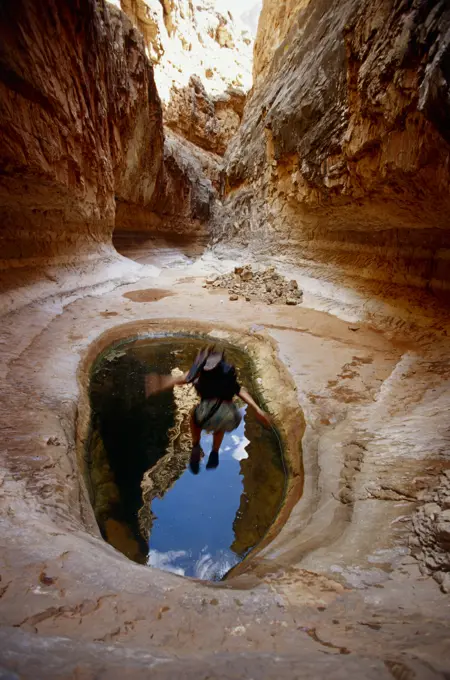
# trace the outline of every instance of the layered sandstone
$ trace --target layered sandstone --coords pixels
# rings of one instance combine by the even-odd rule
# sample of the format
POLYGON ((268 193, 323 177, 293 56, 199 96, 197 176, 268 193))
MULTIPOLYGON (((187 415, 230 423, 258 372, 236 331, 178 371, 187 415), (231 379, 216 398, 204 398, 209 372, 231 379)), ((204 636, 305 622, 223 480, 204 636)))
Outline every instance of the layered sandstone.
POLYGON ((175 132, 208 151, 223 155, 229 142, 238 129, 242 116, 246 92, 250 89, 252 81, 252 57, 254 16, 260 5, 257 1, 246 26, 236 13, 229 10, 228 3, 223 0, 200 0, 194 4, 185 0, 120 0, 120 5, 143 34, 148 54, 154 63, 156 83, 163 105, 165 123, 175 132))
POLYGON ((225 152, 228 144, 239 127, 243 113, 245 101, 245 94, 239 89, 227 88, 222 94, 215 97, 209 95, 201 79, 192 75, 187 86, 179 90, 173 87, 170 101, 165 108, 165 122, 168 127, 196 145, 206 150, 222 156, 225 152))
POLYGON ((32 1, 2 3, 0 27, 0 58, 1 70, 0 127, 2 138, 0 157, 0 199, 2 223, 2 259, 23 266, 48 257, 64 259, 97 249, 108 242, 115 224, 115 203, 123 201, 130 205, 146 205, 151 203, 163 160, 162 114, 151 66, 145 55, 141 37, 123 13, 101 1, 85 0, 66 2, 53 0, 44 11, 32 1))
MULTIPOLYGON (((111 5, 91 0, 65 3, 55 0, 44 13, 33 2, 4 3, 1 9, 0 46, 0 127, 3 143, 0 152, 0 212, 2 220, 2 280, 4 289, 36 280, 36 267, 66 265, 83 259, 96 279, 92 263, 99 257, 113 262, 118 258, 111 248, 112 231, 176 232, 199 236, 207 233, 206 224, 213 210, 219 185, 218 157, 195 147, 169 131, 164 135, 161 104, 142 36, 122 11, 111 5)), ((45 276, 53 283, 59 281, 59 271, 48 271, 45 276)), ((7 304, 15 306, 9 295, 7 304)))
POLYGON ((354 0, 280 3, 269 0, 264 5, 255 52, 256 89, 246 106, 243 123, 227 154, 227 220, 221 220, 216 230, 216 238, 263 253, 268 250, 302 267, 303 271, 323 279, 341 280, 344 275, 441 291, 449 288, 449 220, 450 142, 445 121, 450 113, 447 93, 450 84, 449 55, 450 11, 445 3, 363 2, 354 0))
POLYGON ((122 232, 145 232, 175 235, 179 234, 200 239, 209 235, 208 222, 214 210, 217 200, 217 193, 220 183, 220 166, 216 156, 201 149, 166 128, 165 133, 163 159, 151 204, 131 204, 125 201, 118 201, 115 224, 115 233, 122 232))
MULTIPOLYGON (((398 306, 399 282, 441 290, 447 282, 448 172, 448 11, 446 2, 358 0, 266 0, 256 50, 256 87, 247 106, 243 126, 228 155, 227 200, 219 221, 214 193, 222 187, 218 155, 182 138, 177 123, 166 133, 145 50, 152 28, 142 39, 124 16, 99 0, 51 0, 44 8, 28 0, 0 4, 1 114, 0 183, 4 258, 17 269, 5 279, 13 314, 2 313, 0 348, 0 408, 1 422, 0 675, 7 677, 181 677, 342 678, 438 680, 449 675, 448 606, 444 593, 449 589, 449 343, 449 321, 430 294, 420 310, 410 290, 408 317, 398 306), (90 506, 83 476, 89 415, 88 384, 93 360, 114 342, 147 334, 187 333, 224 339, 254 354, 265 400, 287 443, 288 488, 285 503, 272 532, 229 581, 216 588, 132 563, 101 539, 93 512, 106 517, 117 491, 100 441, 93 450, 101 483, 94 509, 90 506), (125 290, 96 259, 94 276, 88 279, 81 259, 106 250, 114 227, 171 229, 194 233, 209 222, 229 259, 235 244, 239 260, 225 265, 213 256, 177 268, 149 269, 125 290), (301 305, 265 305, 202 288, 203 279, 250 261, 254 254, 289 263, 280 269, 306 291, 301 305), (321 291, 331 280, 347 283, 346 294, 332 310, 352 323, 314 308, 319 302, 302 281, 313 274, 321 291), (393 282, 390 326, 364 323, 374 303, 371 279, 393 282), (46 269, 48 289, 31 282, 24 296, 24 265, 72 260, 64 281, 46 269), (109 288, 94 285, 103 277, 109 288)), ((140 548, 122 525, 107 518, 106 536, 132 556, 140 548)), ((252 526, 236 519, 237 548, 242 547, 273 500, 249 507, 252 526)), ((254 464, 246 491, 252 498, 264 471, 254 464)), ((172 36, 174 2, 163 0, 163 17, 172 36)), ((160 267, 165 253, 152 251, 160 267)))

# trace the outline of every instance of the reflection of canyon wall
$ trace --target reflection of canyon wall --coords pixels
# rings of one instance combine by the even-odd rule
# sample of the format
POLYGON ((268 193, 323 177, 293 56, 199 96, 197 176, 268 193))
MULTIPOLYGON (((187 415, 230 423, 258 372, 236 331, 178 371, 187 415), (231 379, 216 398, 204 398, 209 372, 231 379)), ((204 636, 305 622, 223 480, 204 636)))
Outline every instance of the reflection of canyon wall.
POLYGON ((246 419, 246 435, 250 441, 247 447, 249 457, 242 460, 240 464, 243 486, 240 504, 233 526, 235 538, 231 548, 237 555, 243 556, 253 547, 259 543, 277 516, 283 497, 285 477, 281 459, 276 458, 276 444, 268 445, 267 435, 263 432, 262 427, 251 419, 246 419))
MULTIPOLYGON (((166 493, 185 471, 191 454, 192 444, 190 429, 190 420, 192 411, 198 400, 195 391, 182 386, 173 389, 174 403, 174 424, 169 430, 167 435, 168 441, 164 454, 144 475, 141 483, 143 504, 139 511, 139 524, 141 533, 148 541, 151 531, 154 517, 151 507, 152 499, 157 498, 163 498, 166 493)), ((180 369, 176 368, 171 371, 173 376, 180 377, 183 373, 180 369)))
POLYGON ((287 3, 265 0, 255 51, 256 88, 246 106, 243 123, 227 154, 227 189, 226 216, 216 227, 216 239, 287 257, 323 279, 345 274, 436 289, 449 288, 450 137, 448 133, 450 70, 450 10, 447 3, 409 3, 404 0, 393 5, 389 0, 360 1, 292 0, 287 3))

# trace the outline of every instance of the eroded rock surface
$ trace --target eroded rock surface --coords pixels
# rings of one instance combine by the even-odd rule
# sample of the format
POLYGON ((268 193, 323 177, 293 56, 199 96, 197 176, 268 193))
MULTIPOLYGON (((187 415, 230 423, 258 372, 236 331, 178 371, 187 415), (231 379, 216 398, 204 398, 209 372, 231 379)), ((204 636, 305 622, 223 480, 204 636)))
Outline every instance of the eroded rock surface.
POLYGON ((394 284, 406 284, 438 291, 449 288, 448 250, 449 246, 449 137, 444 121, 449 112, 448 93, 450 74, 448 67, 450 11, 446 3, 407 2, 303 1, 284 3, 268 0, 264 6, 255 53, 256 88, 246 106, 243 123, 227 154, 227 217, 216 226, 216 238, 263 253, 264 248, 322 278, 335 281, 344 274, 394 284))
MULTIPOLYGON (((448 584, 449 314, 430 292, 445 290, 448 280, 448 6, 446 2, 266 0, 256 48, 256 86, 246 106, 243 124, 227 155, 227 199, 224 212, 217 214, 215 192, 221 192, 220 157, 228 135, 214 126, 220 112, 218 92, 209 92, 205 63, 205 94, 195 95, 194 118, 185 115, 193 93, 185 91, 193 70, 180 75, 170 132, 163 133, 163 114, 144 49, 163 67, 167 56, 159 26, 188 54, 204 54, 183 46, 181 24, 203 7, 167 1, 156 3, 158 31, 142 1, 126 3, 143 39, 123 14, 99 0, 53 0, 44 8, 28 0, 1 3, 0 21, 0 192, 4 259, 10 268, 2 277, 2 317, 0 350, 1 622, 0 676, 37 677, 190 677, 349 677, 438 680, 449 675, 448 584), (88 415, 87 380, 93 359, 110 344, 125 336, 175 331, 210 334, 257 352, 265 399, 290 446, 288 490, 274 531, 225 586, 214 588, 134 564, 101 539, 93 512, 106 518, 116 491, 101 444, 94 448, 104 495, 92 509, 83 476, 88 415), (203 283, 255 258, 271 258, 286 280, 298 280, 304 292, 302 305, 251 305, 241 295, 235 302, 203 283), (135 227, 182 233, 182 242, 136 244, 133 255, 140 265, 118 258, 108 244, 113 227, 130 230, 135 227), (222 261, 209 251, 199 259, 187 240, 212 219, 222 261), (94 259, 98 251, 121 263, 120 276, 106 260, 94 259), (60 275, 55 268, 68 259, 72 264, 60 275), (374 283, 389 283, 390 298, 374 283), (35 264, 53 263, 42 272, 35 264)), ((232 55, 227 16, 210 37, 219 56, 232 55)), ((107 532, 137 550, 118 524, 109 522, 107 532)), ((248 492, 259 483, 259 469, 253 469, 248 492)), ((243 541, 251 527, 236 522, 243 541)), ((173 60, 167 73, 181 72, 173 60)))
POLYGON ((170 102, 165 108, 164 116, 166 125, 199 147, 222 156, 225 152, 228 144, 239 127, 243 113, 246 96, 242 90, 228 88, 221 94, 214 97, 208 94, 200 78, 191 75, 188 85, 182 89, 173 88, 170 102))
POLYGON ((108 243, 115 224, 115 198, 130 205, 146 206, 151 202, 163 160, 162 112, 150 64, 145 55, 141 37, 124 14, 101 1, 61 2, 54 0, 44 12, 35 2, 22 1, 2 3, 0 28, 1 98, 0 121, 2 139, 0 193, 2 224, 2 260, 20 261, 21 266, 38 258, 78 256, 108 243))
POLYGON ((417 535, 412 537, 410 541, 412 552, 420 562, 422 573, 427 574, 432 574, 434 579, 439 583, 444 593, 450 593, 450 468, 441 477, 438 485, 435 489, 426 491, 422 496, 421 500, 426 501, 418 510, 413 519, 414 527, 417 535))
POLYGON ((251 88, 252 50, 254 37, 252 21, 246 26, 237 12, 232 13, 224 0, 200 0, 194 4, 185 0, 139 0, 132 2, 121 0, 120 5, 143 34, 149 55, 155 66, 155 78, 163 104, 165 124, 175 132, 208 151, 223 155, 230 140, 240 125, 246 93, 251 88))

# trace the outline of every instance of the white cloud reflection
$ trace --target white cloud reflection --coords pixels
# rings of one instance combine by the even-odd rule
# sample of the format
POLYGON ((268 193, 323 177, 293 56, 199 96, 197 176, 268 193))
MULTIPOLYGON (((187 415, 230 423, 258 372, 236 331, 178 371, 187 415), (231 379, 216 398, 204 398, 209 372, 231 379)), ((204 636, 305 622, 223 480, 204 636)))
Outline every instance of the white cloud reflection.
POLYGON ((216 553, 214 557, 208 552, 206 552, 207 548, 205 547, 202 552, 194 567, 195 577, 204 580, 220 580, 238 561, 238 559, 228 551, 220 551, 216 553))
POLYGON ((157 550, 151 549, 147 559, 147 565, 183 576, 185 575, 185 570, 175 564, 175 561, 188 556, 187 551, 169 551, 165 553, 157 550))
POLYGON ((192 564, 195 557, 188 551, 174 551, 162 552, 151 549, 147 559, 147 565, 182 576, 188 576, 204 580, 219 580, 239 561, 237 557, 229 551, 218 551, 214 556, 209 552, 207 547, 202 549, 198 559, 192 564))

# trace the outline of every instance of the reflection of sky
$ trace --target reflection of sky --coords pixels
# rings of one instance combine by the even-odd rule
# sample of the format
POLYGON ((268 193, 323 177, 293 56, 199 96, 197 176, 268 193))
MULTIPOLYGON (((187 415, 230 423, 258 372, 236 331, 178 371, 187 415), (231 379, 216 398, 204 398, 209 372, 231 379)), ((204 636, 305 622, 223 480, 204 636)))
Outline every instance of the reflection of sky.
POLYGON ((212 434, 202 433, 201 443, 205 456, 201 463, 200 473, 194 476, 187 469, 164 497, 152 500, 152 511, 156 516, 152 528, 149 544, 148 564, 177 574, 206 579, 220 578, 240 559, 229 549, 234 540, 233 523, 239 506, 243 486, 240 471, 240 461, 248 457, 245 449, 249 442, 245 435, 245 425, 243 420, 234 432, 226 434, 220 452, 220 464, 216 470, 206 470, 205 466, 212 447, 212 434))

